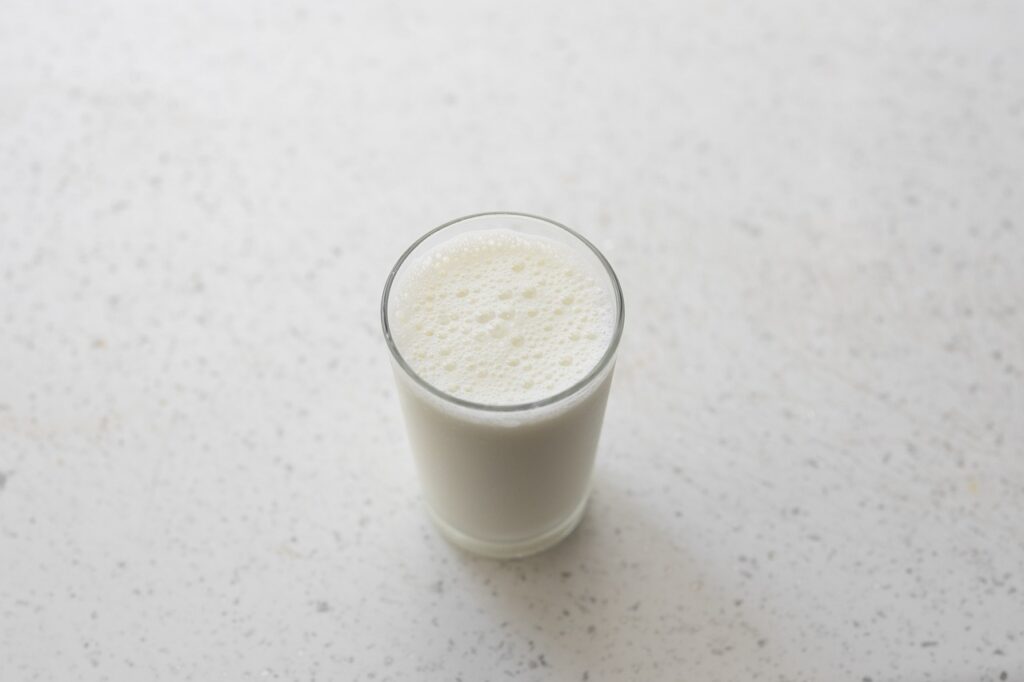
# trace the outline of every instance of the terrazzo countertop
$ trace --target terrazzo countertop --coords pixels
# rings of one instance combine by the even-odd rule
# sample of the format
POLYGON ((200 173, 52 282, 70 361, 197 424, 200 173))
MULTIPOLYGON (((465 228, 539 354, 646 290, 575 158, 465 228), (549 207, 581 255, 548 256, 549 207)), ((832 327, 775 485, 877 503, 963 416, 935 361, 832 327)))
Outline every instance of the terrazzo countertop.
POLYGON ((0 680, 768 680, 773 681, 1024 680, 1024 4, 981 1, 550 3, 262 3, 12 2, 0 18, 0 680), (627 298, 627 324, 599 454, 594 496, 582 526, 563 545, 531 559, 503 563, 466 556, 442 541, 422 509, 377 316, 385 273, 415 236, 455 216, 494 209, 528 210, 565 222, 590 236, 616 266, 627 298))

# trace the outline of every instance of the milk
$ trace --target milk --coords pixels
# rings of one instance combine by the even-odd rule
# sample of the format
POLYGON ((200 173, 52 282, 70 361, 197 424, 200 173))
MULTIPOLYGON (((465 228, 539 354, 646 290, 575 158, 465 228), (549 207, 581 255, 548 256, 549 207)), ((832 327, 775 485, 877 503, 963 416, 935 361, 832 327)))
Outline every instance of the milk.
POLYGON ((392 336, 398 392, 428 507, 446 537, 472 551, 493 556, 518 556, 542 549, 569 534, 583 513, 612 374, 614 346, 621 326, 621 301, 614 277, 597 253, 571 233, 540 233, 514 229, 537 218, 515 217, 497 221, 494 229, 465 229, 413 250, 386 295, 386 327, 392 336))
POLYGON ((400 289, 395 290, 393 336, 400 352, 415 372, 427 382, 456 397, 475 402, 502 405, 529 403, 560 392, 585 376, 596 365, 609 344, 614 328, 614 304, 577 256, 565 246, 545 238, 498 229, 463 233, 437 246, 413 263, 400 289))

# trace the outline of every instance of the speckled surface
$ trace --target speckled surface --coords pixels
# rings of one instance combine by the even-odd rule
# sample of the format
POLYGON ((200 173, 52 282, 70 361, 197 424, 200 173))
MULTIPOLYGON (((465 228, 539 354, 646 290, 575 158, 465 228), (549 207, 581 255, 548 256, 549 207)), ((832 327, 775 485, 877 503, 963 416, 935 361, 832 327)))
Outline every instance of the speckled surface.
POLYGON ((5 680, 252 679, 313 680, 1024 680, 1024 9, 1016 2, 537 3, 238 3, 44 3, 6 2, 0 40, 0 677, 5 680), (458 214, 504 208, 543 213, 585 231, 617 267, 627 297, 628 325, 606 422, 593 503, 580 530, 559 548, 527 561, 500 563, 466 557, 442 542, 421 510, 376 312, 386 269, 417 234, 458 214))

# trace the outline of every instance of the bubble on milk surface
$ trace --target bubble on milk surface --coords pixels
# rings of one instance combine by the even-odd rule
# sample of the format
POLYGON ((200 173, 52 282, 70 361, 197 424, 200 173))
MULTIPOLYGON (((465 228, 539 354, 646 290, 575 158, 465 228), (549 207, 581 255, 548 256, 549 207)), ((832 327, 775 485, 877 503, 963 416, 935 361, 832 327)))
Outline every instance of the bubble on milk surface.
POLYGON ((396 288, 392 331, 398 348, 415 372, 428 382, 458 398, 489 404, 517 404, 542 399, 570 387, 594 368, 606 349, 613 331, 613 303, 584 264, 566 246, 541 237, 500 230, 465 232, 433 248, 410 266, 408 273, 396 288))

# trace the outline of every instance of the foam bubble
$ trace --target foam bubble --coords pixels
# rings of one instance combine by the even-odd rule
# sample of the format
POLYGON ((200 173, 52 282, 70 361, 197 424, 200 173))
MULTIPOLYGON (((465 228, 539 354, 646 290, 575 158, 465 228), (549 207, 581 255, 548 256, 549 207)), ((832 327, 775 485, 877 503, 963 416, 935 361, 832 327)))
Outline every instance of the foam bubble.
POLYGON ((511 404, 534 401, 564 390, 587 374, 603 355, 613 332, 614 302, 568 247, 545 238, 502 230, 466 232, 442 243, 413 262, 395 290, 392 328, 397 346, 416 372, 430 383, 462 399, 493 404, 511 404))

